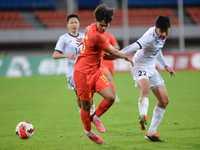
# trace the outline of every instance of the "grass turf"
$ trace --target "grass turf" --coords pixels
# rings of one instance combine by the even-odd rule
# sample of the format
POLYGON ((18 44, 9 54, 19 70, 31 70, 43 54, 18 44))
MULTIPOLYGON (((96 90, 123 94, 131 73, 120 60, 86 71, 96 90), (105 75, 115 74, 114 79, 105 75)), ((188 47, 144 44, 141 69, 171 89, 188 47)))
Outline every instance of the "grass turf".
MULTIPOLYGON (((0 149, 5 150, 9 149, 14 150, 22 149, 41 150, 71 149, 76 150, 82 149, 83 150, 102 150, 100 149, 117 150, 139 149, 147 150, 168 149, 172 150, 183 149, 199 149, 200 145, 200 92, 199 88, 200 76, 200 71, 176 71, 176 78, 171 78, 167 72, 161 72, 161 76, 164 78, 168 93, 170 98, 170 102, 166 110, 163 118, 158 128, 157 132, 161 135, 161 139, 165 141, 164 143, 154 143, 146 141, 144 138, 146 131, 141 131, 138 121, 139 114, 138 107, 138 100, 140 93, 139 89, 134 87, 134 82, 130 73, 117 73, 114 78, 117 94, 121 101, 119 104, 114 104, 109 111, 102 116, 101 120, 106 129, 106 133, 99 133, 92 124, 93 131, 100 136, 105 142, 101 145, 95 144, 89 140, 83 132, 83 127, 78 110, 74 92, 67 89, 67 80, 65 76, 37 76, 17 78, 0 78, 0 132, 0 149), (15 126, 22 121, 29 121, 34 125, 35 132, 32 138, 27 140, 20 140, 15 134, 15 126)), ((153 111, 157 101, 151 92, 149 99, 148 124, 149 127, 153 111)), ((95 93, 96 108, 101 99, 99 95, 95 93)))

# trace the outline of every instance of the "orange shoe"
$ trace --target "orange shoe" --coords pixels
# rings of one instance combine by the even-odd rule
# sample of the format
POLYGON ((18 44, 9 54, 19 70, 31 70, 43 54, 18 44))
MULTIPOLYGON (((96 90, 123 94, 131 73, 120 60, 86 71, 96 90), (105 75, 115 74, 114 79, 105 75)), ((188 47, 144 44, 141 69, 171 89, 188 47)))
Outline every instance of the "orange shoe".
POLYGON ((141 130, 146 130, 147 126, 147 116, 145 115, 140 115, 139 120, 141 130))
POLYGON ((102 144, 103 142, 104 141, 100 138, 102 137, 100 137, 94 133, 92 133, 89 137, 86 133, 84 129, 84 132, 91 140, 92 141, 97 144, 102 144))
POLYGON ((145 136, 145 139, 150 141, 153 142, 165 142, 163 141, 159 138, 160 136, 160 135, 155 133, 154 135, 149 135, 148 132, 145 136))

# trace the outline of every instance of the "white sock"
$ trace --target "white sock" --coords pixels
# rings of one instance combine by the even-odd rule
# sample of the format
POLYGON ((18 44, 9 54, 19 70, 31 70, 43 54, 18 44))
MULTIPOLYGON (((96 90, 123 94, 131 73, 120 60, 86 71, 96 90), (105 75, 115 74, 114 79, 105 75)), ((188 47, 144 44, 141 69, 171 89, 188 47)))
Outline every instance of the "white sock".
POLYGON ((117 103, 121 102, 120 101, 119 97, 118 97, 116 93, 116 97, 114 102, 117 103))
POLYGON ((99 119, 95 114, 93 118, 94 119, 99 119))
POLYGON ((79 114, 81 112, 81 108, 78 107, 79 111, 79 114))
POLYGON ((139 111, 140 115, 147 115, 147 113, 149 105, 149 101, 147 97, 141 97, 138 99, 138 103, 139 111))
POLYGON ((148 134, 153 135, 156 133, 157 128, 160 123, 165 111, 166 110, 157 106, 155 106, 153 113, 153 115, 151 123, 149 129, 148 134))
POLYGON ((92 106, 91 104, 90 113, 90 115, 94 114, 95 110, 95 104, 94 102, 92 106))
POLYGON ((85 130, 85 132, 89 137, 92 133, 92 130, 88 131, 85 130))

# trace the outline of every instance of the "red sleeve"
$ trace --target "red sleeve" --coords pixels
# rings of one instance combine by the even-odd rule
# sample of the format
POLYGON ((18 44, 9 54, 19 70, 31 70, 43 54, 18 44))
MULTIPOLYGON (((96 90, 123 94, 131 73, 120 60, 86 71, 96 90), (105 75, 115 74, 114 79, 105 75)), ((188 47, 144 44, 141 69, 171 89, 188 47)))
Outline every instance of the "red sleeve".
POLYGON ((94 41, 95 45, 96 45, 102 50, 108 49, 110 47, 110 43, 108 42, 107 41, 107 40, 104 34, 96 34, 95 39, 94 37, 94 41))

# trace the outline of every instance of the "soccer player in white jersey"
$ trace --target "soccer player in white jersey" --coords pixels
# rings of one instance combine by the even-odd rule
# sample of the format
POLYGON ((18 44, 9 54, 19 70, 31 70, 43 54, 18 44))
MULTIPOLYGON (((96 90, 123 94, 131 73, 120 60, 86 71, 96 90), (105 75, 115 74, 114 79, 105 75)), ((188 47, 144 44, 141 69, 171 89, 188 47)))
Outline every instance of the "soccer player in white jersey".
MULTIPOLYGON (((79 111, 80 113, 81 105, 80 98, 78 97, 77 92, 74 81, 73 77, 74 67, 76 61, 78 56, 82 49, 82 45, 78 47, 76 40, 78 38, 84 38, 84 33, 80 32, 78 32, 79 26, 79 15, 75 14, 72 14, 68 16, 66 20, 67 20, 67 26, 69 30, 69 33, 67 33, 61 36, 57 42, 54 53, 53 54, 53 58, 56 59, 67 58, 68 62, 67 68, 67 72, 66 76, 68 80, 68 89, 74 90, 76 95, 76 98, 78 106, 79 111)), ((95 111, 95 104, 93 100, 92 101, 92 106, 91 104, 90 114, 92 115, 95 111)))
POLYGON ((139 87, 141 92, 138 102, 140 116, 139 121, 142 130, 145 130, 147 127, 147 114, 149 103, 149 99, 150 89, 154 94, 158 101, 154 109, 153 114, 152 120, 148 131, 146 135, 145 134, 145 139, 150 141, 157 142, 163 142, 156 133, 157 128, 160 123, 163 116, 166 108, 169 102, 168 94, 165 86, 164 81, 158 72, 155 68, 156 58, 160 63, 170 75, 175 77, 175 71, 167 65, 163 57, 161 49, 164 45, 167 37, 170 31, 171 22, 169 17, 165 16, 158 16, 155 23, 155 26, 150 28, 145 34, 134 43, 128 46, 120 51, 124 54, 129 54, 133 52, 137 51, 133 57, 134 65, 131 69, 131 73, 133 77, 137 87, 139 87))

